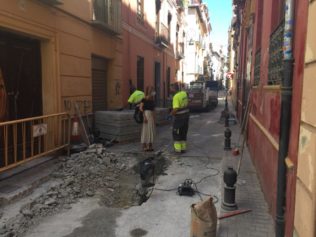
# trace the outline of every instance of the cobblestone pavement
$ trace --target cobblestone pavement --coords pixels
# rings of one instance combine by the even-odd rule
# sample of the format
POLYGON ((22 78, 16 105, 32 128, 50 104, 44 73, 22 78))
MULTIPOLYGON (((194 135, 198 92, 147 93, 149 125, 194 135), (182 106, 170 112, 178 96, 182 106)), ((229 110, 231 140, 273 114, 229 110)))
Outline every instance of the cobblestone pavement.
MULTIPOLYGON (((251 212, 235 216, 230 218, 224 219, 219 222, 219 228, 218 237, 271 237, 275 236, 273 219, 269 213, 269 209, 266 203, 262 192, 260 186, 259 181, 257 177, 255 169, 250 159, 248 151, 246 151, 243 159, 239 177, 238 178, 236 193, 236 202, 238 206, 238 209, 251 209, 251 212)), ((224 214, 223 210, 220 210, 221 214, 224 214)))
MULTIPOLYGON (((252 163, 247 147, 245 147, 241 168, 236 187, 236 201, 239 210, 244 209, 250 209, 253 211, 225 219, 219 221, 218 237, 271 237, 275 236, 273 219, 269 212, 269 208, 264 198, 257 175, 256 171, 252 163)), ((227 163, 231 163, 236 169, 238 160, 233 160, 230 152, 226 154, 226 161, 224 158, 222 167, 225 168, 227 163)), ((231 127, 233 135, 232 138, 232 143, 237 142, 240 131, 239 125, 231 127)), ((221 209, 219 215, 226 213, 221 209)))

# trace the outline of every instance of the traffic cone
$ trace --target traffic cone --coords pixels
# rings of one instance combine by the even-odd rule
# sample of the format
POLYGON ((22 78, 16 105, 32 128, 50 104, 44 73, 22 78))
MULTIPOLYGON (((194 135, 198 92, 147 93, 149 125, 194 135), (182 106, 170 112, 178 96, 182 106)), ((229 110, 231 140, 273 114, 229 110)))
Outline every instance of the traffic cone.
POLYGON ((79 144, 81 141, 80 133, 79 128, 79 120, 77 116, 78 115, 74 115, 73 119, 72 117, 72 122, 71 137, 70 139, 72 144, 79 144))

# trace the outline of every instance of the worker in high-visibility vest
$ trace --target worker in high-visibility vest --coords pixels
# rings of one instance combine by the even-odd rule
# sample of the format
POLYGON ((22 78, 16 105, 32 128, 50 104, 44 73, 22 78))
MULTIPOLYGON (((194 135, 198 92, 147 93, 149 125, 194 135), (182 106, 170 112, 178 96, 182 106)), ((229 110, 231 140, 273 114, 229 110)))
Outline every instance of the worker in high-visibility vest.
POLYGON ((174 117, 173 127, 173 131, 174 149, 176 153, 182 153, 186 152, 187 146, 187 135, 189 124, 189 117, 188 100, 188 96, 186 92, 182 90, 180 90, 180 88, 179 84, 174 84, 171 89, 171 92, 174 93, 172 105, 172 111, 171 113, 174 117))
POLYGON ((133 92, 130 96, 128 100, 128 103, 132 105, 136 105, 140 103, 143 98, 145 97, 144 92, 141 91, 136 89, 137 88, 133 88, 132 90, 133 92))
POLYGON ((140 104, 143 98, 145 97, 144 92, 140 91, 133 87, 132 89, 133 93, 130 96, 128 100, 128 103, 130 104, 130 108, 131 110, 133 104, 135 107, 134 116, 133 116, 136 122, 138 123, 142 123, 143 121, 143 114, 141 110, 140 112, 140 104))

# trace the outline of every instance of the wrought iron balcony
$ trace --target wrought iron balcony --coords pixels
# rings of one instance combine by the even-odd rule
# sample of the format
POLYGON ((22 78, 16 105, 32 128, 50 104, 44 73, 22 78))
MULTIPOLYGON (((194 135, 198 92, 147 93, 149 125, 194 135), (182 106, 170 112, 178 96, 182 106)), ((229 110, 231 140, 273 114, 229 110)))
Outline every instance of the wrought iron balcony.
POLYGON ((44 4, 55 5, 59 5, 64 3, 60 0, 38 0, 41 2, 46 3, 44 4))
POLYGON ((169 30, 167 26, 166 26, 162 23, 161 22, 160 27, 157 32, 158 32, 156 36, 156 43, 160 45, 158 46, 164 47, 168 47, 170 39, 169 34, 169 30))
POLYGON ((102 29, 110 32, 116 34, 120 34, 121 32, 121 0, 94 0, 93 3, 93 17, 92 24, 102 29))

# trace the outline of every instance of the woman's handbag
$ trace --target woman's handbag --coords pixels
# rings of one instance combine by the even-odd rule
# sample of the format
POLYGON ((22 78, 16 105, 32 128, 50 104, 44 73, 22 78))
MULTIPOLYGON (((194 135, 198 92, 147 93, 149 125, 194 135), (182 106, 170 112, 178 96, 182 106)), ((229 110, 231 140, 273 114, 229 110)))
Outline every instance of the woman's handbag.
POLYGON ((138 122, 139 124, 143 123, 143 113, 140 109, 138 105, 137 107, 136 105, 134 114, 134 118, 137 124, 138 122))

